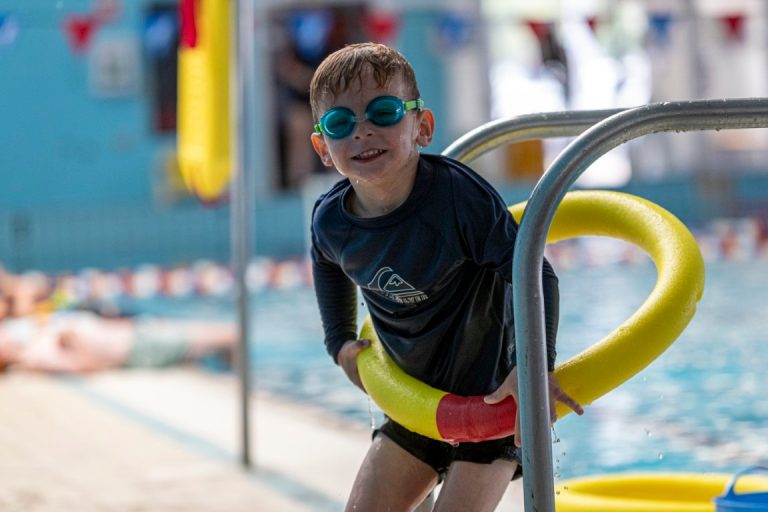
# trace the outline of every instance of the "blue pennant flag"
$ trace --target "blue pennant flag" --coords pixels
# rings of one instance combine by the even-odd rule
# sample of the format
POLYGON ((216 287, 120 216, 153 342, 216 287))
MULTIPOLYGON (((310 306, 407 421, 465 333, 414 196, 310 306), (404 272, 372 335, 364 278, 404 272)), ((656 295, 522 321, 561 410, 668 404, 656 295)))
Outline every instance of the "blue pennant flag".
POLYGON ((0 46, 10 46, 15 42, 19 32, 19 24, 16 17, 9 13, 0 12, 0 46))

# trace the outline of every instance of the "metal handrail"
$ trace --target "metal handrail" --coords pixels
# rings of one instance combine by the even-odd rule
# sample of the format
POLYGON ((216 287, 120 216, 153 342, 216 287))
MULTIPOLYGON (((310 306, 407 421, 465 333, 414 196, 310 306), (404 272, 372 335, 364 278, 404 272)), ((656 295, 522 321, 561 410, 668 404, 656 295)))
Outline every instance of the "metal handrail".
POLYGON ((617 109, 609 110, 568 111, 528 114, 501 119, 489 122, 469 132, 458 139, 442 152, 443 155, 467 163, 485 153, 505 144, 526 140, 559 137, 569 137, 578 135, 596 123, 623 110, 617 109))
POLYGON ((562 151, 536 185, 529 200, 519 228, 513 263, 513 297, 518 364, 519 393, 523 450, 525 511, 554 512, 554 488, 548 400, 545 337, 541 275, 546 237, 554 214, 568 189, 593 161, 618 145, 641 136, 655 133, 768 127, 768 98, 754 98, 660 103, 629 109, 613 115, 583 132, 562 151))

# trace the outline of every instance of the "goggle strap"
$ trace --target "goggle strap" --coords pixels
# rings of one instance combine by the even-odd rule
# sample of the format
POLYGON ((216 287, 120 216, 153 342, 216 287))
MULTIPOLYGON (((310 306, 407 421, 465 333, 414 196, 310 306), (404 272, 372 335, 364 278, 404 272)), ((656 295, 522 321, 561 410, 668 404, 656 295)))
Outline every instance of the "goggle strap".
POLYGON ((413 100, 404 102, 404 108, 406 111, 416 109, 421 110, 424 106, 424 102, 421 98, 413 100))

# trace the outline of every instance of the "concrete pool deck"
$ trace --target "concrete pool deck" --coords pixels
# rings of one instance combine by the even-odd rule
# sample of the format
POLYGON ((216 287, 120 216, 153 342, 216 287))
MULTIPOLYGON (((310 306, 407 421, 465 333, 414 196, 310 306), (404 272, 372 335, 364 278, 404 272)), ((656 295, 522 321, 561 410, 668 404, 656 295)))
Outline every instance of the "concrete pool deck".
MULTIPOLYGON (((239 465, 240 422, 236 379, 230 374, 213 374, 190 368, 155 371, 118 371, 74 378, 11 372, 0 376, 0 510, 26 512, 75 510, 79 512, 102 511, 126 512, 131 511, 248 511, 269 512, 340 511, 370 440, 370 430, 306 405, 290 402, 259 392, 252 397, 251 443, 254 469, 246 470, 239 465)), ((519 480, 511 484, 498 511, 522 510, 521 485, 519 480)))

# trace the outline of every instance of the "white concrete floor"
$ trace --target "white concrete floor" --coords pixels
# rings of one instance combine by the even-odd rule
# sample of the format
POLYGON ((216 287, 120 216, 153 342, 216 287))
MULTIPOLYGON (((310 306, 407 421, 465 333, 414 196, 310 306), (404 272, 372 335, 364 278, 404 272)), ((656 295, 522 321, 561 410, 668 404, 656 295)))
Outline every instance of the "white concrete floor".
MULTIPOLYGON (((0 374, 0 510, 26 512, 49 511, 201 511, 242 511, 277 512, 341 510, 370 440, 370 431, 305 405, 287 402, 273 396, 255 394, 251 402, 251 452, 254 468, 245 472, 240 465, 240 418, 237 382, 232 375, 216 375, 192 369, 182 368, 158 371, 116 371, 80 378, 70 378, 18 373, 0 374)), ((512 483, 498 511, 522 510, 521 485, 519 481, 512 483)))

